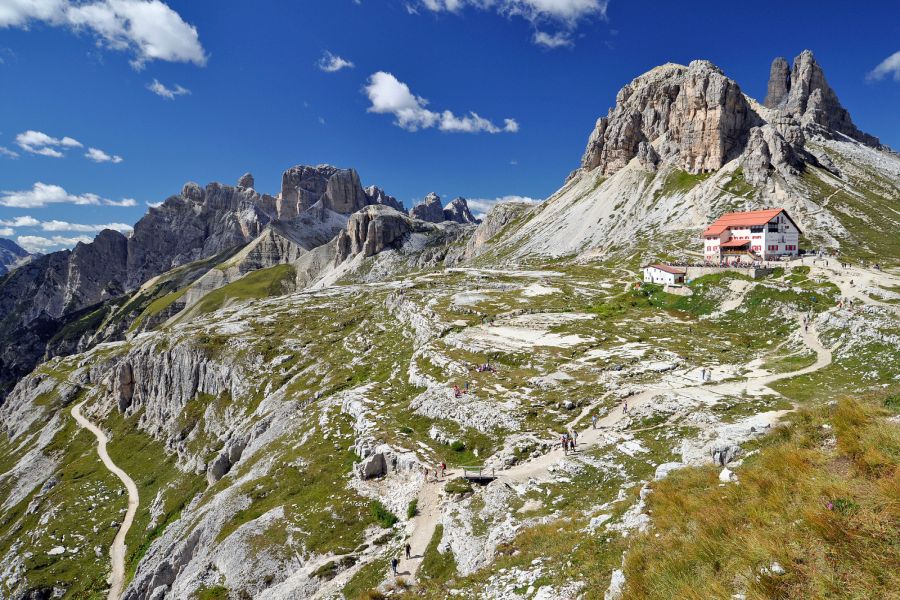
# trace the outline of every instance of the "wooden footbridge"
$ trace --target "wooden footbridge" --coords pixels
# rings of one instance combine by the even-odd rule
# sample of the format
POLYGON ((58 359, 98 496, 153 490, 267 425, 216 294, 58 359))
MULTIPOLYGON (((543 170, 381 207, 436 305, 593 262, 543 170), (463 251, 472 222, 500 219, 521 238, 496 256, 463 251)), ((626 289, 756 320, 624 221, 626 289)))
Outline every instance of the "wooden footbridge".
POLYGON ((478 466, 463 466, 461 468, 463 472, 463 477, 467 480, 481 485, 485 485, 496 479, 495 469, 478 466))

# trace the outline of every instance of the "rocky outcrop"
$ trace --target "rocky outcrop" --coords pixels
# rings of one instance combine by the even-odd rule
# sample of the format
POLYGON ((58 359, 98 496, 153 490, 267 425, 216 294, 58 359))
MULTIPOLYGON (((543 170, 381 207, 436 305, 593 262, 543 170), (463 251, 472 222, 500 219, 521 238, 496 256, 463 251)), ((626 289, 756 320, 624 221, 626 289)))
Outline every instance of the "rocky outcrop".
POLYGON ((785 102, 790 88, 791 70, 787 60, 783 57, 777 57, 772 62, 764 105, 768 108, 777 108, 785 102))
POLYGON ((434 223, 439 223, 444 221, 444 213, 440 196, 433 192, 431 192, 424 198, 422 202, 411 208, 409 213, 411 217, 424 221, 434 223))
POLYGON ((804 165, 789 143, 778 132, 773 126, 767 124, 760 127, 751 128, 749 139, 742 160, 744 176, 748 183, 755 185, 763 185, 773 173, 778 172, 785 176, 798 174, 804 165))
POLYGON ((390 247, 398 245, 414 228, 410 219, 405 215, 386 206, 374 205, 356 213, 351 216, 346 229, 340 232, 335 242, 336 250, 335 261, 336 265, 341 263, 351 256, 361 254, 366 257, 373 256, 390 247))
POLYGON ((392 196, 388 195, 380 188, 374 185, 368 187, 364 190, 367 197, 367 202, 369 205, 378 204, 388 206, 404 213, 406 209, 402 203, 392 196))
POLYGON ((472 214, 469 209, 466 198, 458 197, 449 203, 443 210, 443 220, 447 221, 451 221, 462 224, 476 224, 479 222, 472 214))
MULTIPOLYGON (((751 109, 739 86, 708 61, 694 61, 688 66, 669 64, 654 69, 626 85, 617 96, 615 108, 597 122, 582 160, 582 168, 586 170, 600 169, 603 176, 615 173, 638 155, 642 143, 651 146, 661 159, 676 159, 682 169, 694 173, 716 170, 742 151, 751 127, 759 120, 751 109)), ((648 149, 644 149, 644 159, 654 164, 648 149)))
POLYGON ((352 169, 342 169, 328 165, 309 166, 301 165, 290 168, 283 173, 281 193, 277 203, 277 217, 285 221, 294 218, 321 201, 324 207, 339 213, 348 214, 355 212, 368 204, 368 198, 362 187, 357 172, 352 169))
POLYGON ((247 189, 254 188, 255 183, 255 179, 251 173, 247 172, 239 178, 236 184, 238 188, 243 188, 247 189))

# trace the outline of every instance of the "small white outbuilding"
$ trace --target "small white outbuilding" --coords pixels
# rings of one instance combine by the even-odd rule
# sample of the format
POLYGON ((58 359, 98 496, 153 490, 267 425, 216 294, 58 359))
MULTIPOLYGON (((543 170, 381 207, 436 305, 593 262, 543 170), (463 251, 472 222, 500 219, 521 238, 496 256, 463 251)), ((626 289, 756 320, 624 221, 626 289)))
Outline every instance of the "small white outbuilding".
POLYGON ((679 285, 683 284, 685 280, 686 268, 659 264, 653 264, 643 267, 643 276, 644 282, 666 285, 679 285))

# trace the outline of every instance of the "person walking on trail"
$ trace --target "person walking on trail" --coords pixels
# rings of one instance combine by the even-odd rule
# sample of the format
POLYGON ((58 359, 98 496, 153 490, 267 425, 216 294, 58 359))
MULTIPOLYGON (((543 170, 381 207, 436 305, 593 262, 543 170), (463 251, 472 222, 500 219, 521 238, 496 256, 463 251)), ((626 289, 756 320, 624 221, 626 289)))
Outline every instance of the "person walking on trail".
POLYGON ((623 410, 623 414, 627 414, 628 410, 628 405, 627 400, 624 401, 623 410))
POLYGON ((563 434, 561 438, 561 444, 564 451, 564 454, 568 455, 568 441, 567 434, 563 434))
POLYGON ((428 473, 429 471, 427 467, 423 466, 423 472, 424 480, 427 484, 428 478, 428 473))
POLYGON ((592 424, 592 429, 596 429, 597 419, 597 415, 593 415, 591 420, 592 424))
POLYGON ((399 560, 395 556, 391 561, 391 566, 394 577, 398 576, 398 571, 397 569, 399 564, 399 560))
POLYGON ((576 432, 578 431, 573 429, 572 434, 572 443, 573 451, 577 445, 578 433, 576 432))
POLYGON ((411 559, 411 546, 409 542, 407 542, 405 546, 405 550, 406 558, 407 560, 411 559))
POLYGON ((701 373, 701 381, 705 381, 706 379, 706 369, 704 368, 702 368, 701 373))
POLYGON ((446 464, 445 462, 441 462, 440 465, 441 473, 441 477, 444 478, 446 474, 446 464))

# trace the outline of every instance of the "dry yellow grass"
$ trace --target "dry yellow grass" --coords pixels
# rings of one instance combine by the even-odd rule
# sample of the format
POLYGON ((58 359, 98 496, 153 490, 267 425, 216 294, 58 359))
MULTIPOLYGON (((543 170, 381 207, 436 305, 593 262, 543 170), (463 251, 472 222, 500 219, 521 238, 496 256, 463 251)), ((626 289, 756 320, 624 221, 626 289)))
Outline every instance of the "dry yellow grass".
POLYGON ((742 592, 747 599, 794 598, 899 598, 900 577, 900 426, 887 421, 883 398, 847 399, 832 408, 824 407, 797 413, 793 424, 779 429, 738 471, 740 483, 721 486, 714 467, 683 470, 658 483, 648 500, 654 527, 634 540, 625 558, 626 599, 727 598, 742 592), (771 573, 776 561, 784 570, 783 574, 771 573))

